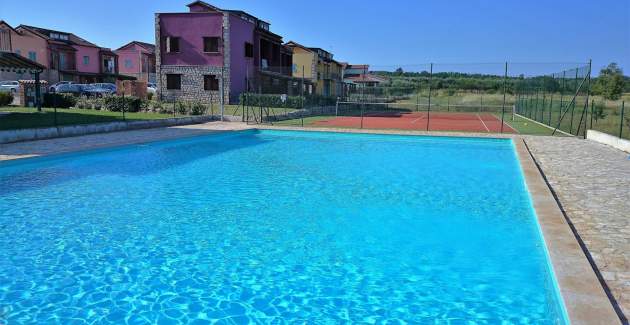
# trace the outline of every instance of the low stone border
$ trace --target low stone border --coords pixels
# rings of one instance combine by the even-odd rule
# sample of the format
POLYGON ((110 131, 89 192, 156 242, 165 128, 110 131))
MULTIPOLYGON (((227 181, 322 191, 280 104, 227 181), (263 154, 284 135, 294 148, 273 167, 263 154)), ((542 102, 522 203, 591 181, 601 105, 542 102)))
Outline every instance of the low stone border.
POLYGON ((141 129, 153 128, 203 123, 218 119, 218 116, 191 116, 189 117, 172 118, 149 120, 113 122, 63 126, 43 128, 8 130, 0 131, 0 144, 27 141, 76 136, 92 134, 141 129))
POLYGON ((626 152, 630 153, 630 140, 626 140, 612 135, 597 131, 588 129, 587 132, 587 139, 607 145, 626 152))

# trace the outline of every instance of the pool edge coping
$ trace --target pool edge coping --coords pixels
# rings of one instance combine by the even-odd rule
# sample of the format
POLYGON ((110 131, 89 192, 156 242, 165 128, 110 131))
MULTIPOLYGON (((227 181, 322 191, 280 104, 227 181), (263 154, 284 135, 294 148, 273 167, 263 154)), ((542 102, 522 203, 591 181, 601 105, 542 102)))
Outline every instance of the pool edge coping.
POLYGON ((621 321, 594 270, 556 200, 550 188, 537 164, 533 155, 528 149, 525 139, 515 137, 514 142, 515 149, 536 215, 537 219, 562 299, 571 324, 621 324, 621 321))

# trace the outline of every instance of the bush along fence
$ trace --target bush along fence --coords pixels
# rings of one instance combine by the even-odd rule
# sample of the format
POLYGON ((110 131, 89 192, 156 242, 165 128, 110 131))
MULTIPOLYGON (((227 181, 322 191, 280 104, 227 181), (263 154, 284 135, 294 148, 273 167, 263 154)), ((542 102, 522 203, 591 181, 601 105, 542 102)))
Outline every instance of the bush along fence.
POLYGON ((14 98, 13 94, 10 92, 0 92, 0 107, 9 105, 13 102, 14 98))
POLYGON ((216 104, 205 104, 200 102, 180 101, 167 102, 154 100, 147 100, 131 96, 119 96, 87 97, 83 96, 79 97, 69 94, 47 93, 44 97, 43 106, 48 108, 45 113, 53 116, 53 121, 49 125, 87 124, 101 122, 147 119, 156 119, 189 116, 211 115, 220 114, 219 109, 216 104), (85 110, 119 113, 120 114, 102 114, 85 112, 85 110), (156 115, 137 115, 128 113, 150 113, 156 115), (72 112, 76 109, 81 109, 81 112, 72 112), (69 119, 68 115, 73 115, 69 119))

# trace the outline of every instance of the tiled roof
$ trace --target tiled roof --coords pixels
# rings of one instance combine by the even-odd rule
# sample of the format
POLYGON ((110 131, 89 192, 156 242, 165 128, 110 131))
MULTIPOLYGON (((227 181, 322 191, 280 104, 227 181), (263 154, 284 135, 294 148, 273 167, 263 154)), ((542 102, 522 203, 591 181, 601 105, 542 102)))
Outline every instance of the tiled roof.
POLYGON ((148 51, 152 53, 156 52, 155 51, 155 46, 154 44, 138 41, 132 41, 124 45, 117 49, 115 50, 117 51, 121 50, 128 46, 135 44, 136 44, 142 47, 148 51))
POLYGON ((37 33, 45 38, 49 40, 53 40, 66 43, 71 45, 75 45, 95 47, 99 47, 99 46, 84 39, 72 33, 65 32, 49 29, 38 27, 25 25, 21 25, 17 27, 21 27, 37 33), (61 34, 68 35, 68 41, 58 39, 54 39, 50 37, 50 33, 56 33, 61 34))

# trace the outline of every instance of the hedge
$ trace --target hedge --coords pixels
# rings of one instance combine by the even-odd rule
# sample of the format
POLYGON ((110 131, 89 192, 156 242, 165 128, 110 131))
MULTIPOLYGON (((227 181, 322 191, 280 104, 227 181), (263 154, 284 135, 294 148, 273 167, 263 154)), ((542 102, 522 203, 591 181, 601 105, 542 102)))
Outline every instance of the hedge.
POLYGON ((77 102, 77 98, 73 95, 69 94, 51 93, 44 94, 43 106, 48 107, 67 108, 74 107, 77 102))
POLYGON ((286 96, 274 94, 266 94, 242 93, 239 97, 239 104, 242 105, 244 104, 252 106, 274 107, 281 108, 290 108, 299 109, 304 107, 321 106, 328 106, 333 105, 337 102, 335 97, 315 95, 305 96, 286 96))
POLYGON ((12 93, 10 92, 0 92, 0 106, 6 106, 10 105, 13 101, 14 98, 12 93))

